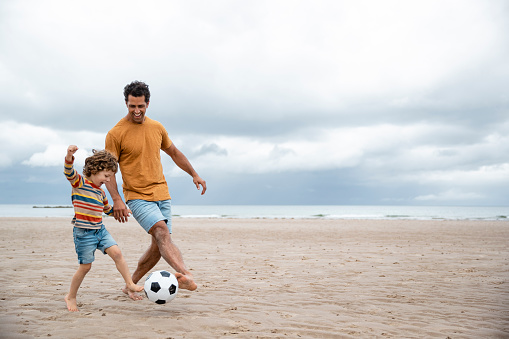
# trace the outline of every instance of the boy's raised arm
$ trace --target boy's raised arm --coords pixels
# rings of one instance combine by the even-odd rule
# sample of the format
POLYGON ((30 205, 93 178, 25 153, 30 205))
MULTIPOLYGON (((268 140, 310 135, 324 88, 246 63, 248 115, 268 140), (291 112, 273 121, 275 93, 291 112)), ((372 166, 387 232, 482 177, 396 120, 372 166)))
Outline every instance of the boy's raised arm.
POLYGON ((69 145, 67 151, 66 158, 65 158, 67 162, 71 162, 73 161, 73 157, 74 153, 78 150, 78 147, 75 145, 69 145))
POLYGON ((73 161, 74 163, 74 158, 73 154, 78 150, 78 147, 74 145, 70 145, 67 150, 67 153, 65 159, 64 170, 64 174, 67 179, 70 183, 72 187, 81 187, 81 186, 83 182, 82 178, 77 172, 74 168, 73 161))

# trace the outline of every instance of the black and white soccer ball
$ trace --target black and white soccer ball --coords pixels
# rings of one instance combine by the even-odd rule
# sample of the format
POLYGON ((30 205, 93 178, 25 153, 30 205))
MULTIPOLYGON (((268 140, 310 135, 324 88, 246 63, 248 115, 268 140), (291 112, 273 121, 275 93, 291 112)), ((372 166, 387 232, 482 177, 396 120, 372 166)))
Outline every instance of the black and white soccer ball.
POLYGON ((164 304, 174 299, 178 292, 178 282, 174 274, 163 270, 152 272, 147 278, 144 284, 145 293, 148 299, 158 304, 164 304))

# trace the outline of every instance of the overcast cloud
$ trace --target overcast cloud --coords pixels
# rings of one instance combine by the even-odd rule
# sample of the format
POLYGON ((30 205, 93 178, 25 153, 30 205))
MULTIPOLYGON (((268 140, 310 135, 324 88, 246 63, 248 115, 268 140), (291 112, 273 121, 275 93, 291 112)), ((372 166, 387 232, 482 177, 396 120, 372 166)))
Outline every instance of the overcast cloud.
POLYGON ((199 196, 190 179, 165 156, 163 163, 171 194, 176 204, 355 204, 508 205, 509 163, 509 4, 505 1, 150 1, 22 1, 8 0, 0 2, 0 143, 0 203, 56 204, 69 202, 69 188, 62 171, 66 148, 70 143, 79 145, 78 167, 93 148, 103 148, 106 132, 126 114, 122 88, 134 79, 148 82, 152 96, 147 115, 163 123, 176 146, 184 152, 210 188, 205 196, 199 196))

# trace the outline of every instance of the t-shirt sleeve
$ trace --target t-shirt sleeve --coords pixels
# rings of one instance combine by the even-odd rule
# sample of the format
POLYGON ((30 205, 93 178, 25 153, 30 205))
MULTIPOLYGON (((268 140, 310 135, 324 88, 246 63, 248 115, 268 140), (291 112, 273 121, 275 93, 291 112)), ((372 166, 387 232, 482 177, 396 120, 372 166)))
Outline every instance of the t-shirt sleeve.
POLYGON ((162 136, 161 147, 162 150, 169 148, 172 144, 172 142, 168 135, 168 134, 165 128, 161 126, 162 130, 161 132, 162 136))
POLYGON ((120 150, 120 145, 115 138, 111 133, 112 132, 108 132, 108 133, 105 140, 105 149, 112 154, 119 160, 120 150))

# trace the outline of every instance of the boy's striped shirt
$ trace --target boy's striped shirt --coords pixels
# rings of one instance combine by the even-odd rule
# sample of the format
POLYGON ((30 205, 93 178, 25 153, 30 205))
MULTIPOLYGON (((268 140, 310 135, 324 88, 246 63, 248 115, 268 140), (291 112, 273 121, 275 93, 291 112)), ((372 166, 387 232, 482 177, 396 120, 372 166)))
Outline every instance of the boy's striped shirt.
POLYGON ((76 171, 73 166, 74 156, 73 161, 69 162, 65 161, 64 170, 64 174, 69 181, 72 187, 72 203, 74 207, 75 215, 72 221, 75 227, 91 229, 100 229, 102 226, 102 214, 103 212, 109 215, 113 215, 113 209, 111 205, 109 205, 105 192, 99 187, 85 178, 76 171))

